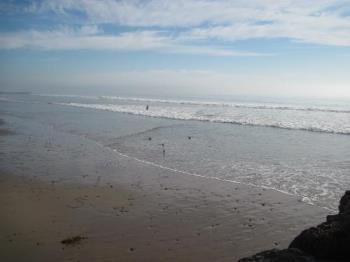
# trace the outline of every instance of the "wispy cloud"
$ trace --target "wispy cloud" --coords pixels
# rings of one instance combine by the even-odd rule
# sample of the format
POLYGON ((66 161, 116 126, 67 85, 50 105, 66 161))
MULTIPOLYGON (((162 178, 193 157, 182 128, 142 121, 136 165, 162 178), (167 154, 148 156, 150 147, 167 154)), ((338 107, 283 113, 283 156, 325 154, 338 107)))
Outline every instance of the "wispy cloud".
POLYGON ((67 28, 51 31, 39 31, 33 30, 29 31, 4 34, 0 35, 0 47, 4 49, 29 48, 52 50, 74 50, 78 49, 107 50, 144 50, 160 48, 167 45, 167 38, 162 36, 158 32, 152 31, 148 31, 128 32, 117 35, 112 35, 98 34, 95 28, 84 27, 78 30, 67 28))
MULTIPOLYGON (((45 0, 34 1, 28 5, 20 5, 23 12, 37 16, 54 16, 64 18, 55 20, 50 30, 40 30, 36 28, 26 31, 5 32, 0 34, 0 49, 9 49, 28 48, 50 50, 75 50, 79 49, 98 50, 132 51, 147 50, 170 53, 177 53, 216 56, 256 56, 271 55, 250 51, 234 50, 228 47, 230 43, 243 40, 254 39, 268 39, 283 38, 299 42, 304 42, 325 45, 350 46, 350 9, 350 2, 345 0, 320 0, 316 1, 294 0, 277 1, 269 0, 236 1, 216 0, 176 0, 172 1, 152 0, 145 1, 137 0, 45 0), (107 25, 124 28, 122 32, 107 33, 102 30, 107 25), (226 48, 220 47, 220 43, 225 43, 226 48), (63 24, 56 24, 59 20, 63 24)), ((0 9, 6 9, 7 14, 14 10, 18 14, 19 7, 11 8, 14 4, 10 0, 9 4, 0 4, 0 9)))
POLYGON ((184 41, 180 41, 176 38, 163 31, 150 31, 146 30, 140 31, 132 31, 121 33, 116 35, 106 34, 95 25, 90 25, 72 29, 74 28, 65 27, 50 31, 40 31, 34 30, 10 33, 0 34, 0 49, 15 49, 24 48, 44 50, 99 50, 122 51, 156 51, 166 53, 175 53, 199 55, 218 56, 259 56, 270 55, 253 52, 245 52, 235 51, 218 47, 199 46, 184 44, 184 41))
POLYGON ((178 28, 184 29, 186 34, 192 37, 192 40, 214 38, 223 39, 227 41, 234 41, 255 38, 288 38, 293 40, 328 45, 339 45, 350 46, 350 2, 345 0, 324 0, 312 1, 296 0, 274 1, 270 0, 234 1, 219 0, 215 1, 207 0, 180 0, 168 1, 154 0, 144 1, 130 0, 126 1, 104 0, 47 0, 42 2, 33 4, 27 9, 32 12, 53 12, 58 15, 73 16, 72 11, 83 12, 89 21, 95 23, 112 23, 125 26, 147 27, 178 28), (190 33, 185 30, 190 28, 190 33))

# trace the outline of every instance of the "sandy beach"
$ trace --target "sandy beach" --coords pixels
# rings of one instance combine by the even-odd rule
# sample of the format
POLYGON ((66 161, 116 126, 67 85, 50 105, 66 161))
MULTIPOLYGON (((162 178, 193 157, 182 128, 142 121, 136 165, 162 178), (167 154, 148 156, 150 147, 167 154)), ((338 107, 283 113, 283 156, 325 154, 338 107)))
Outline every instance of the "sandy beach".
POLYGON ((21 160, 18 164, 21 168, 13 169, 2 163, 0 186, 0 203, 2 207, 0 226, 1 261, 235 261, 240 258, 273 247, 284 248, 303 229, 320 222, 328 212, 318 207, 305 204, 298 199, 275 191, 210 179, 195 177, 145 164, 122 156, 87 139, 66 134, 57 134, 44 131, 42 135, 29 137, 24 134, 7 134, 1 136, 1 142, 4 149, 12 148, 12 157, 17 155, 21 160), (30 141, 31 145, 30 161, 20 156, 24 145, 13 141, 30 141), (81 235, 83 239, 72 245, 61 244, 61 240, 81 235), (37 173, 26 167, 41 164, 37 173), (65 156, 57 160, 57 154, 65 156), (54 142, 46 143, 49 137, 54 142), (55 143, 55 139, 59 139, 60 143, 55 143), (73 146, 77 151, 70 150, 73 146))

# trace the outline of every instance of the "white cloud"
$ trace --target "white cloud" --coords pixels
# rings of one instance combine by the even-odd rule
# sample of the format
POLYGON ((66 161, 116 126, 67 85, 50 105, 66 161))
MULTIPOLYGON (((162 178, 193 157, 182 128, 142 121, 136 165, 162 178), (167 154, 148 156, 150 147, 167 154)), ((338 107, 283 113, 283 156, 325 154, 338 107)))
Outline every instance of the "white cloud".
POLYGON ((150 50, 160 52, 218 56, 253 56, 270 55, 246 51, 237 51, 212 45, 211 40, 222 41, 226 43, 250 39, 261 39, 286 38, 295 41, 328 45, 350 46, 350 17, 343 14, 350 11, 350 2, 345 0, 320 0, 316 1, 294 0, 277 1, 271 0, 231 1, 219 0, 215 1, 205 0, 150 0, 146 1, 130 0, 48 0, 37 1, 27 7, 26 11, 40 16, 54 13, 65 18, 57 21, 68 21, 66 26, 58 29, 47 31, 33 30, 0 34, 0 49, 29 48, 51 50, 75 50, 79 49, 128 51, 133 50, 150 50), (117 26, 125 26, 126 32, 114 34, 110 33, 105 33, 102 29, 106 23, 117 26), (70 17, 80 18, 82 26, 78 27, 69 25, 70 17))
POLYGON ((225 49, 218 47, 213 47, 186 45, 174 38, 166 34, 162 31, 137 31, 121 33, 117 35, 106 35, 96 26, 95 25, 84 26, 78 29, 73 29, 65 27, 58 30, 48 31, 41 31, 33 30, 26 32, 20 32, 0 34, 0 49, 10 49, 27 48, 45 50, 76 50, 80 49, 87 50, 103 50, 126 51, 137 51, 148 50, 167 53, 177 53, 198 55, 219 56, 257 56, 270 55, 251 52, 242 52, 225 49))
POLYGON ((344 2, 337 0, 321 0, 315 1, 293 0, 278 1, 266 0, 253 0, 249 1, 239 0, 234 1, 222 0, 174 0, 172 1, 166 0, 67 0, 46 0, 32 5, 30 9, 33 12, 43 12, 52 11, 58 14, 68 14, 73 10, 78 10, 85 13, 90 19, 96 22, 116 22, 119 24, 133 26, 162 26, 166 27, 171 26, 196 26, 206 23, 211 24, 234 23, 238 21, 247 21, 273 19, 281 15, 288 13, 305 16, 322 10, 332 5, 344 2))
MULTIPOLYGON (((234 25, 216 26, 201 28, 195 28, 184 34, 184 38, 200 40, 207 40, 213 38, 229 41, 233 41, 250 39, 269 38, 288 38, 296 41, 329 45, 350 46, 350 19, 344 19, 337 17, 326 16, 324 17, 320 16, 314 17, 310 16, 304 17, 294 17, 294 16, 287 19, 274 20, 274 22, 262 23, 239 23, 234 25)), ((292 16, 288 14, 287 16, 292 16)))
POLYGON ((52 50, 56 49, 61 50, 90 49, 101 50, 143 50, 159 48, 167 45, 167 38, 154 31, 146 31, 128 32, 117 35, 102 35, 96 34, 96 28, 84 27, 80 30, 74 30, 66 28, 53 31, 40 31, 32 30, 27 32, 11 33, 0 35, 0 48, 5 49, 28 48, 52 50))
POLYGON ((350 46, 350 17, 345 15, 350 13, 350 3, 346 0, 319 0, 315 1, 295 0, 276 1, 272 0, 253 0, 249 1, 239 0, 234 1, 222 0, 213 1, 209 0, 150 0, 146 1, 126 0, 48 0, 33 5, 28 9, 32 12, 43 12, 52 11, 59 15, 71 16, 73 10, 82 12, 87 16, 87 20, 93 23, 111 23, 124 26, 149 27, 178 28, 191 31, 184 34, 191 40, 217 38, 229 41, 256 38, 287 38, 299 41, 329 45, 339 45, 350 46))

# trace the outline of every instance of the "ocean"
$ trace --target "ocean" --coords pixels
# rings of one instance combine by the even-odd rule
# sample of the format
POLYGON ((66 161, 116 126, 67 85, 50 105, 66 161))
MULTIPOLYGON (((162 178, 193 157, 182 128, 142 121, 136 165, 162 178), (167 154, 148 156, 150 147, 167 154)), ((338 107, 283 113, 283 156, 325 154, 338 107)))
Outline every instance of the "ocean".
MULTIPOLYGON (((0 117, 17 133, 28 136, 39 135, 43 132, 52 132, 52 138, 58 133, 73 137, 84 137, 120 156, 136 161, 174 171, 184 175, 196 176, 200 179, 213 179, 232 184, 239 183, 281 192, 298 197, 301 201, 330 210, 336 210, 340 196, 350 187, 350 101, 340 100, 248 98, 247 97, 197 98, 126 97, 101 95, 93 96, 35 94, 1 94, 0 99, 0 117)), ((25 154, 29 147, 24 147, 21 153, 2 150, 0 164, 10 169, 18 166, 22 158, 30 158, 30 154, 25 154)))

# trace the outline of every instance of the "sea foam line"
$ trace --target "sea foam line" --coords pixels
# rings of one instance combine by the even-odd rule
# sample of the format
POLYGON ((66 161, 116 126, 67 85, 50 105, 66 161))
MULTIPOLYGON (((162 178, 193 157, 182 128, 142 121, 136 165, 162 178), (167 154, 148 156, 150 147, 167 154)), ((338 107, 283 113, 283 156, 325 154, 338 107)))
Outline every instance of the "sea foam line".
POLYGON ((214 118, 209 118, 205 116, 199 116, 193 115, 193 112, 178 112, 180 113, 175 115, 173 111, 159 111, 156 113, 148 111, 145 111, 143 106, 137 106, 133 108, 129 106, 122 105, 106 104, 92 104, 70 103, 53 103, 58 105, 84 108, 114 112, 148 117, 168 119, 183 120, 190 120, 207 122, 222 123, 250 126, 256 126, 276 128, 291 130, 299 130, 313 132, 326 133, 331 134, 350 135, 350 131, 346 130, 339 130, 322 128, 314 126, 294 126, 288 126, 284 124, 276 123, 265 123, 253 122, 245 120, 226 119, 214 118))
POLYGON ((154 102, 159 103, 174 104, 189 105, 212 106, 240 108, 255 109, 259 109, 282 110, 305 111, 325 112, 338 113, 350 113, 350 109, 335 109, 324 107, 303 106, 291 105, 286 104, 286 105, 270 103, 234 102, 212 101, 187 100, 162 99, 146 98, 127 97, 108 96, 100 96, 100 98, 104 99, 125 101, 146 102, 150 102, 150 103, 154 102))
POLYGON ((315 205, 307 196, 301 195, 296 195, 286 191, 275 188, 262 185, 256 185, 251 183, 247 183, 234 180, 221 178, 217 177, 207 176, 199 174, 193 173, 165 166, 152 162, 134 157, 120 152, 116 149, 112 149, 103 145, 98 143, 101 146, 108 149, 122 157, 130 159, 146 165, 155 167, 172 172, 190 176, 202 178, 202 179, 213 180, 230 183, 239 184, 248 186, 261 189, 265 189, 275 191, 289 196, 293 196, 298 198, 303 202, 309 205, 316 206, 331 212, 337 212, 335 211, 337 210, 326 207, 315 205))
POLYGON ((237 108, 258 109, 265 110, 263 109, 274 110, 281 110, 304 111, 326 112, 335 113, 350 113, 350 108, 330 108, 326 106, 307 106, 287 104, 282 104, 273 102, 269 103, 259 102, 240 102, 219 101, 194 100, 172 99, 146 98, 138 97, 108 96, 104 95, 100 96, 73 95, 63 94, 60 95, 56 94, 33 94, 37 96, 50 97, 61 97, 82 98, 91 100, 95 100, 102 99, 109 100, 126 101, 155 103, 176 104, 184 105, 203 106, 230 107, 237 108))
MULTIPOLYGON (((277 192, 290 196, 296 197, 302 202, 308 205, 315 206, 319 207, 330 212, 334 213, 338 210, 318 205, 312 202, 307 196, 303 195, 299 195, 293 194, 289 192, 275 188, 262 185, 257 185, 250 183, 216 177, 205 176, 200 174, 192 173, 185 171, 165 166, 156 163, 130 156, 121 152, 116 149, 113 149, 95 140, 91 139, 86 136, 83 137, 94 143, 98 146, 108 150, 115 154, 116 154, 124 158, 130 159, 137 162, 142 163, 142 164, 155 167, 175 173, 196 177, 209 180, 215 180, 220 182, 224 182, 254 187, 255 188, 271 190, 277 192)), ((80 137, 78 134, 69 134, 80 137)), ((50 127, 54 129, 53 125, 50 127)))

